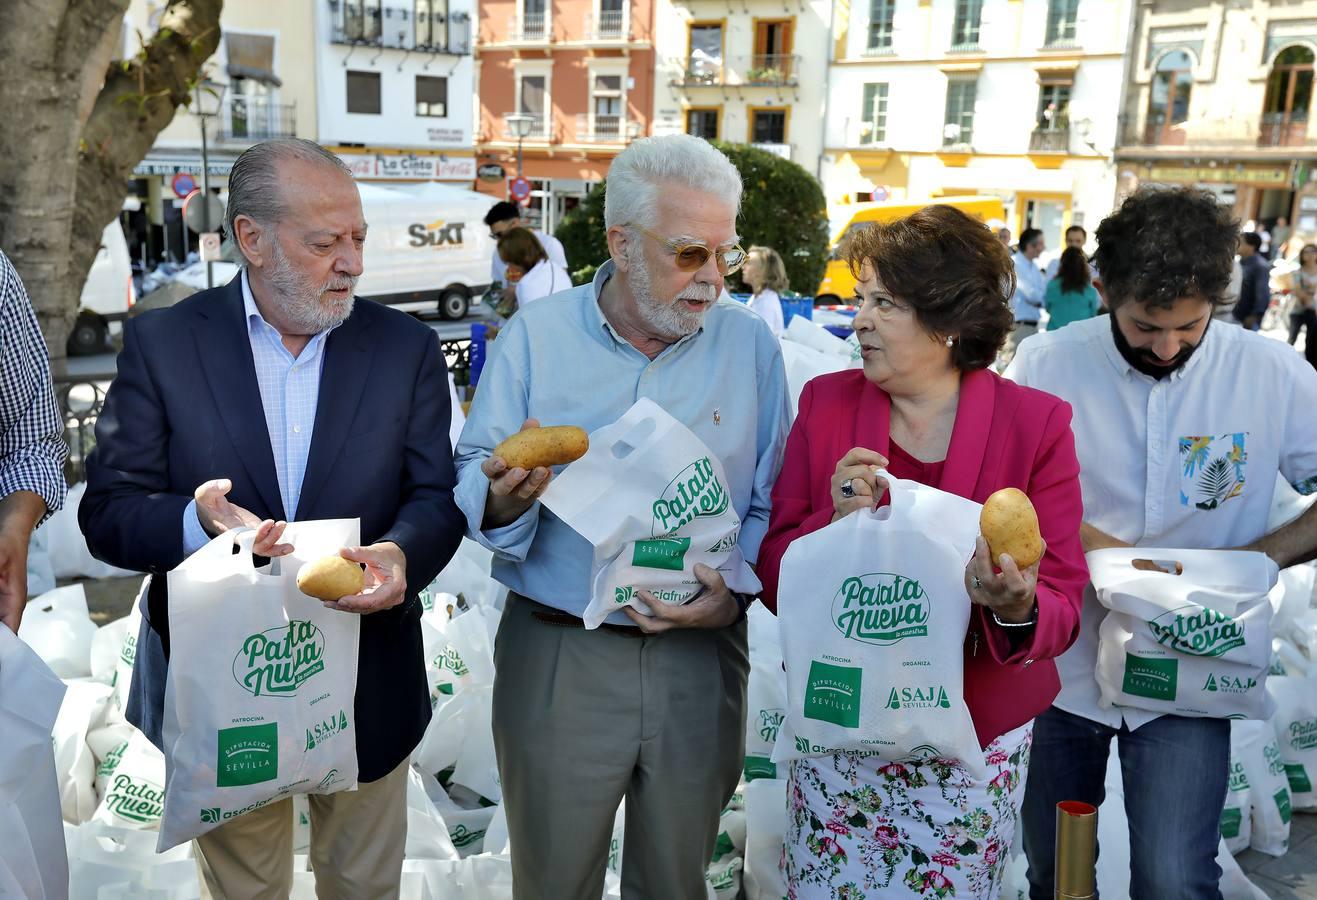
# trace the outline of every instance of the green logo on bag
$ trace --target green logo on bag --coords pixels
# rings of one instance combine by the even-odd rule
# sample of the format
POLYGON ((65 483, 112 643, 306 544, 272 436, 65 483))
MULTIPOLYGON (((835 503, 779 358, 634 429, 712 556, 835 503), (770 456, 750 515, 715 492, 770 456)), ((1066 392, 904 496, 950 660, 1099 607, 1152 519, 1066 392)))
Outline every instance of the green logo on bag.
POLYGON ((431 590, 428 586, 417 595, 424 612, 431 612, 434 608, 434 597, 431 590))
POLYGON ((1224 674, 1219 676, 1210 672, 1202 690, 1208 692, 1214 692, 1238 694, 1245 694, 1257 687, 1257 680, 1251 677, 1245 678, 1224 674))
POLYGON ((931 605, 919 582, 902 575, 889 573, 872 573, 846 578, 834 596, 832 613, 835 626, 845 637, 864 643, 882 646, 894 644, 906 638, 927 636, 931 605))
POLYGON ((741 870, 735 866, 730 866, 726 869, 717 873, 710 872, 706 873, 706 878, 711 887, 716 891, 726 891, 732 889, 735 885, 737 875, 741 870))
POLYGON ((129 742, 125 741, 107 753, 107 755, 98 767, 96 772, 97 778, 108 778, 112 775, 119 764, 125 751, 129 747, 129 742))
POLYGON ((664 490, 661 496, 654 501, 652 508, 653 514, 652 537, 656 538, 669 536, 699 517, 716 517, 727 511, 729 500, 726 489, 716 476, 710 458, 705 457, 688 465, 664 490))
POLYGON ((133 667, 135 660, 136 641, 137 641, 136 635, 130 634, 126 634, 121 650, 120 659, 126 666, 133 667))
POLYGON ((253 785, 274 780, 278 777, 278 757, 279 743, 277 722, 256 725, 238 726, 219 730, 217 738, 218 756, 216 767, 216 785, 220 787, 253 785))
POLYGON ((298 688, 310 678, 324 669, 325 638, 319 628, 311 622, 292 620, 285 625, 248 636, 233 661, 233 675, 238 684, 254 696, 295 696, 298 688))
POLYGON ((634 543, 632 562, 632 566, 675 571, 682 571, 684 564, 684 556, 691 546, 689 537, 640 541, 634 543))
POLYGON ((1292 721, 1288 727, 1290 747, 1294 750, 1309 750, 1317 747, 1317 718, 1304 721, 1292 721))
POLYGON ((110 811, 122 818, 141 823, 149 823, 158 821, 163 813, 164 791, 162 787, 146 781, 133 778, 126 774, 118 774, 109 786, 103 802, 110 811))
POLYGON ((814 660, 811 664, 805 695, 803 715, 807 718, 828 722, 847 728, 858 728, 861 693, 862 668, 838 666, 814 660))
POLYGON ((1288 824, 1291 820, 1292 811, 1289 790, 1286 788, 1282 788, 1274 794, 1273 798, 1279 811, 1283 823, 1288 824))
POLYGON ((893 710, 906 709, 928 709, 935 708, 950 709, 951 705, 945 687, 938 685, 914 687, 892 688, 887 702, 886 707, 893 710))
POLYGON ((451 671, 457 677, 462 677, 469 674, 469 669, 458 651, 450 646, 445 648, 444 652, 436 656, 432 664, 437 669, 441 671, 446 668, 451 671))
POLYGON ((758 733, 760 740, 767 742, 776 741, 780 726, 785 718, 785 710, 774 708, 772 709, 763 709, 759 710, 758 733))
POLYGON ((1220 823, 1220 832, 1222 836, 1229 839, 1238 837, 1242 822, 1242 811, 1238 808, 1227 808, 1222 811, 1220 823))
MULTIPOLYGON (((772 762, 770 758, 758 756, 748 756, 744 757, 743 772, 746 782, 765 778, 774 780, 778 777, 776 764, 772 762)), ((807 745, 805 752, 808 750, 807 745)))
POLYGON ((622 605, 629 603, 633 596, 634 592, 633 588, 629 586, 615 588, 615 604, 622 605))
POLYGON ((341 710, 337 715, 333 715, 328 719, 316 724, 311 728, 306 729, 306 743, 305 750, 311 750, 323 743, 327 739, 346 730, 348 726, 348 722, 345 711, 341 710))
POLYGON ((1267 762, 1269 774, 1273 776, 1282 775, 1285 773, 1284 763, 1281 757, 1279 746, 1273 742, 1265 744, 1263 750, 1264 756, 1267 762))
POLYGON ((1189 655, 1216 657, 1236 648, 1245 646, 1245 634, 1242 624, 1220 612, 1195 606, 1182 608, 1195 610, 1187 615, 1179 611, 1168 612, 1149 622, 1148 627, 1158 643, 1189 655))
POLYGON ((1122 690, 1126 694, 1154 699, 1173 701, 1176 697, 1178 673, 1178 659, 1143 658, 1127 653, 1122 690))
POLYGON ((1310 780, 1303 765, 1299 763, 1285 763, 1285 770, 1289 785, 1292 793, 1312 793, 1312 786, 1310 780))
POLYGON ((1249 785, 1244 769, 1241 763, 1231 760, 1229 768, 1229 791, 1236 792, 1247 790, 1249 785))
POLYGON ((221 821, 221 808, 216 807, 204 808, 200 811, 200 819, 202 823, 213 824, 221 821))
POLYGON ((474 831, 467 829, 465 825, 460 824, 450 833, 450 837, 455 847, 460 849, 469 846, 477 841, 482 840, 486 832, 485 830, 474 831))

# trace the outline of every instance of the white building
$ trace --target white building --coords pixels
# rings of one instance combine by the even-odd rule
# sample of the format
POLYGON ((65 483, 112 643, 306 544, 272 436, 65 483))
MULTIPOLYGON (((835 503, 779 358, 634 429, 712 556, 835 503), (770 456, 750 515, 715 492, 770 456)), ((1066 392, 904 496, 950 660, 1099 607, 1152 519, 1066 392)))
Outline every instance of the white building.
POLYGON ((1080 223, 1091 231, 1112 206, 1115 193, 1114 147, 1130 22, 1130 0, 853 0, 835 5, 822 182, 834 219, 844 217, 845 205, 861 201, 977 194, 1001 196, 1013 234, 1029 226, 1043 229, 1049 249, 1060 248, 1065 227, 1080 223))
POLYGON ((796 162, 812 174, 818 175, 827 80, 829 0, 657 0, 655 11, 656 72, 653 133, 659 134, 684 132, 729 142, 754 144, 796 162))
POLYGON ((471 184, 476 177, 472 138, 475 108, 473 58, 473 0, 313 0, 314 12, 318 142, 339 152, 361 181, 435 180, 471 184))

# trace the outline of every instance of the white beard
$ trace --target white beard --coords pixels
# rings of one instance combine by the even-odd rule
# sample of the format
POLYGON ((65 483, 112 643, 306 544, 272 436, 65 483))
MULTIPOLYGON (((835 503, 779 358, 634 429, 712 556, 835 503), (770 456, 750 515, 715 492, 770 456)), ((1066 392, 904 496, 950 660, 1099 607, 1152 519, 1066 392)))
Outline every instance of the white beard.
POLYGON ((678 304, 684 299, 713 303, 719 295, 712 285, 693 282, 674 298, 666 302, 656 297, 653 291, 653 276, 643 255, 643 245, 638 241, 633 241, 628 245, 627 254, 629 269, 627 279, 628 285, 637 303, 638 311, 643 321, 659 335, 675 340, 695 332, 701 327, 706 310, 696 312, 681 308, 678 304))
POLYGON ((316 285, 302 273, 295 269, 284 254, 277 240, 272 242, 271 265, 265 278, 279 298, 280 314, 296 333, 311 335, 318 334, 344 322, 352 312, 355 297, 351 293, 355 288, 358 278, 349 276, 335 276, 322 285, 316 285), (348 295, 343 299, 328 299, 325 293, 332 290, 348 290, 348 295))

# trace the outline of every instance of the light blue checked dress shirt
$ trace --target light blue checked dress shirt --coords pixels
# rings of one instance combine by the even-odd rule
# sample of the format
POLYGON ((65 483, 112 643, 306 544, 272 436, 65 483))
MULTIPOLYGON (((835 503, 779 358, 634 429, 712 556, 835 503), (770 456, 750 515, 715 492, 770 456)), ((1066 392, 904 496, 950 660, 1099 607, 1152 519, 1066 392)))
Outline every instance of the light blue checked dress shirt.
MULTIPOLYGON (((256 305, 245 269, 241 274, 245 313, 255 369, 274 460, 280 493, 287 521, 295 521, 316 416, 325 342, 332 328, 315 335, 296 358, 283 344, 278 331, 262 317, 256 305)), ((184 551, 191 555, 211 540, 198 521, 195 500, 184 511, 184 551)), ((226 477, 218 472, 215 477, 226 477)))

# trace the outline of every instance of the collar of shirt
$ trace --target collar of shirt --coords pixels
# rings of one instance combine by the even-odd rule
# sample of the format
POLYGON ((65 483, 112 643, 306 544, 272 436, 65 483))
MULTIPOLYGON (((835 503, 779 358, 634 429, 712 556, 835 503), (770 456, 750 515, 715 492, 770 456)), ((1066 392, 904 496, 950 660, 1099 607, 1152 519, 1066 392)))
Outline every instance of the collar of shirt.
MULTIPOLYGON (((241 275, 241 286, 243 295, 245 315, 250 340, 256 341, 259 334, 269 340, 292 359, 292 355, 283 344, 282 337, 276 328, 269 323, 260 312, 249 284, 248 272, 244 266, 241 275)), ((316 334, 295 360, 308 362, 318 357, 321 348, 330 333, 339 326, 335 325, 330 328, 316 334)))
MULTIPOLYGON (((615 263, 610 259, 598 268, 592 281, 592 295, 595 303, 585 304, 584 314, 592 333, 597 334, 604 346, 622 346, 630 348, 639 353, 630 342, 621 336, 604 314, 600 304, 603 288, 616 271, 615 263)), ((704 332, 705 326, 702 321, 697 330, 681 338, 663 350, 657 359, 694 340, 704 332)))

